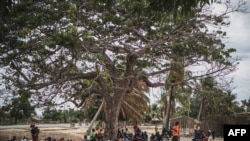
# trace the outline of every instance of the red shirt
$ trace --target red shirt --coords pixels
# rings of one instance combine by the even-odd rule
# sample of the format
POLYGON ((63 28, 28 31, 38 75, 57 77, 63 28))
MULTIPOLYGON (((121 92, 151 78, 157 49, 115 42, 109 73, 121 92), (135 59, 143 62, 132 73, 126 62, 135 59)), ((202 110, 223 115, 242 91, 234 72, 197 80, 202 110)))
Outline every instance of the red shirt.
POLYGON ((179 127, 180 126, 176 125, 172 127, 173 131, 172 134, 174 136, 179 136, 179 127))

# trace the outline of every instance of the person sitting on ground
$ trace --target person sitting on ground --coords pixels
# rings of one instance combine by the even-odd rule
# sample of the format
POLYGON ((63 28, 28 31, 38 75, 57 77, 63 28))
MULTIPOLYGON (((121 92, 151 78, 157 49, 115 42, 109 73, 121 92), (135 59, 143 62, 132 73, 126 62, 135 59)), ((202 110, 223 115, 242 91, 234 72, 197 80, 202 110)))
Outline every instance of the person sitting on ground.
POLYGON ((27 137, 25 136, 23 136, 21 140, 22 141, 28 141, 27 137))
POLYGON ((132 140, 137 141, 143 141, 143 140, 141 132, 136 132, 134 136, 134 139, 132 140))
POLYGON ((155 135, 153 134, 151 134, 150 139, 150 141, 154 141, 155 135))
POLYGON ((102 129, 99 129, 97 133, 98 136, 102 136, 103 132, 102 134, 102 129))
POLYGON ((95 129, 93 128, 90 133, 89 135, 90 139, 90 141, 93 141, 95 137, 95 129))
POLYGON ((208 141, 208 136, 206 136, 206 135, 203 131, 202 134, 202 141, 208 141))
POLYGON ((195 129, 194 140, 193 138, 194 141, 199 140, 203 139, 202 138, 202 130, 200 130, 200 127, 197 127, 196 131, 195 129))
POLYGON ((11 141, 17 141, 16 136, 13 136, 11 141))
POLYGON ((167 129, 164 127, 162 130, 162 134, 166 134, 167 133, 167 129))
POLYGON ((90 141, 87 139, 87 135, 84 135, 83 141, 90 141))
POLYGON ((144 131, 142 136, 145 141, 148 141, 148 135, 146 131, 144 131))
POLYGON ((96 128, 95 131, 95 135, 98 134, 99 130, 99 128, 96 128))
POLYGON ((128 127, 127 129, 126 127, 124 132, 127 134, 129 134, 128 127))
POLYGON ((48 137, 44 140, 47 141, 52 141, 52 138, 50 137, 48 137))
POLYGON ((160 131, 157 131, 154 137, 155 137, 154 140, 159 141, 161 140, 161 136, 159 132, 160 131))
POLYGON ((122 139, 124 141, 129 141, 130 139, 129 140, 129 136, 125 131, 122 139))
POLYGON ((119 127, 117 133, 117 139, 124 137, 123 136, 121 131, 119 127))
POLYGON ((100 128, 96 134, 98 141, 99 141, 103 140, 103 136, 102 129, 101 130, 100 128))

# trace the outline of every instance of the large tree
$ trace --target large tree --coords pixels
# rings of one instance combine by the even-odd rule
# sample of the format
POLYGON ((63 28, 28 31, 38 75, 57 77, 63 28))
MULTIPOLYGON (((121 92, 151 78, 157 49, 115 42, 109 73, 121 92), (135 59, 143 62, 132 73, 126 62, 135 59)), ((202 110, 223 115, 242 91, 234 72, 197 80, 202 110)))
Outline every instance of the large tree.
MULTIPOLYGON (((119 119, 128 120, 142 120, 145 113, 146 112, 148 111, 148 107, 149 99, 145 94, 146 91, 147 93, 148 88, 144 82, 139 80, 131 92, 125 97, 121 103, 121 107, 119 112, 119 114, 120 112, 119 119)), ((96 120, 105 107, 105 101, 96 97, 91 97, 94 95, 92 95, 87 99, 82 99, 82 102, 85 108, 83 108, 87 111, 89 111, 89 109, 91 106, 92 105, 96 105, 92 102, 98 101, 102 101, 100 102, 96 102, 100 105, 97 111, 93 117, 92 115, 93 118, 88 128, 87 132, 88 134, 91 130, 96 120)), ((80 105, 82 104, 78 104, 76 105, 80 105)))
POLYGON ((178 85, 184 85, 189 81, 208 75, 220 76, 225 75, 234 70, 236 66, 236 60, 229 55, 236 49, 227 49, 221 39, 225 34, 219 30, 212 32, 208 31, 207 23, 222 24, 226 24, 224 20, 228 10, 220 15, 212 15, 206 10, 210 7, 202 7, 194 8, 188 17, 178 18, 173 18, 173 13, 154 11, 148 9, 149 3, 146 1, 117 1, 107 8, 106 3, 101 1, 83 1, 79 0, 71 1, 35 0, 37 1, 28 0, 30 1, 15 1, 8 10, 8 16, 3 17, 3 22, 1 22, 0 54, 0 63, 5 72, 2 77, 5 81, 5 87, 9 90, 17 90, 21 88, 33 93, 31 101, 40 106, 44 106, 54 104, 62 104, 68 101, 80 102, 90 95, 96 94, 100 94, 105 102, 105 120, 106 124, 104 136, 108 139, 114 139, 116 135, 119 113, 123 99, 132 92, 137 82, 142 81, 149 87, 153 87, 164 86, 169 73, 177 73, 181 71, 174 69, 173 65, 176 60, 176 56, 182 56, 182 68, 183 78, 176 81, 168 81, 167 87, 178 85), (197 73, 191 69, 194 65, 205 68, 197 73))

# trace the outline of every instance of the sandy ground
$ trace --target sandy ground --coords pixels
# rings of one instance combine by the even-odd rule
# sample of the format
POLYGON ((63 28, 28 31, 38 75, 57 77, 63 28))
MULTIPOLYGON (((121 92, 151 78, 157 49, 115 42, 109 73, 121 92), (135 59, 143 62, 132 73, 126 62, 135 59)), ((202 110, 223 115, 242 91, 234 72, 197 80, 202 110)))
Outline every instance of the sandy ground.
MULTIPOLYGON (((67 141, 69 139, 75 141, 81 141, 83 136, 86 132, 86 131, 81 129, 81 128, 76 129, 72 128, 50 128, 46 129, 46 128, 44 129, 40 129, 39 140, 43 140, 48 137, 51 137, 57 139, 63 138, 67 141)), ((31 138, 30 129, 3 129, 5 130, 0 130, 0 141, 7 141, 8 137, 11 136, 15 136, 17 137, 17 141, 20 141, 23 136, 26 136, 28 139, 29 141, 31 138)))
MULTIPOLYGON (((56 139, 64 138, 67 141, 67 140, 78 141, 82 141, 83 136, 86 134, 87 127, 73 128, 53 128, 49 127, 51 128, 41 128, 40 131, 39 140, 43 140, 49 136, 56 139)), ((24 136, 28 137, 29 141, 31 138, 30 133, 30 129, 28 128, 26 129, 1 129, 0 132, 0 141, 7 141, 9 136, 15 136, 17 137, 17 141, 19 141, 22 139, 20 138, 24 136)), ((150 135, 155 132, 154 127, 155 126, 146 126, 141 128, 142 131, 147 131, 150 137, 150 135)), ((192 137, 188 137, 182 136, 180 137, 180 141, 192 141, 192 137)), ((215 141, 223 141, 223 138, 216 138, 215 141)), ((131 131, 131 128, 128 129, 131 131)))

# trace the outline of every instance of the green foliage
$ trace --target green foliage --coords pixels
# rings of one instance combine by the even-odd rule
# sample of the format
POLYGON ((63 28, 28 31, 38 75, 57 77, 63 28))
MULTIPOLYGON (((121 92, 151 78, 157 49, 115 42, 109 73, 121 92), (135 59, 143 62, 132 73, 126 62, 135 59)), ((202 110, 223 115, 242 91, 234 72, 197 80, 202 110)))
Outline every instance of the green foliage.
MULTIPOLYGON (((90 105, 89 106, 88 108, 84 108, 83 110, 84 116, 86 121, 91 122, 95 115, 98 110, 99 107, 101 103, 101 101, 98 101, 101 99, 96 99, 95 102, 90 105)), ((104 120, 104 111, 101 111, 101 113, 97 118, 97 120, 104 120)))
POLYGON ((162 110, 159 104, 155 103, 154 103, 150 106, 151 116, 153 118, 157 118, 161 119, 162 117, 161 118, 162 115, 161 110, 162 110))
POLYGON ((67 123, 72 122, 76 123, 79 122, 83 122, 85 118, 84 115, 83 111, 81 110, 76 110, 72 109, 62 110, 59 109, 59 110, 51 108, 47 108, 43 111, 42 116, 44 120, 53 121, 57 121, 67 123))
POLYGON ((241 109, 242 107, 246 112, 250 112, 250 97, 249 99, 245 99, 241 101, 242 105, 241 109))
POLYGON ((11 118, 9 114, 9 112, 6 108, 8 107, 2 106, 1 105, 0 112, 0 124, 2 125, 11 124, 11 118))
POLYGON ((201 112, 201 120, 202 118, 203 120, 206 116, 215 115, 222 115, 220 116, 231 115, 237 113, 243 112, 243 110, 240 106, 238 102, 236 100, 236 95, 231 93, 231 91, 226 91, 221 88, 219 88, 217 82, 212 77, 208 77, 206 78, 201 80, 199 85, 196 90, 192 96, 190 100, 191 105, 190 106, 190 111, 184 111, 181 108, 178 110, 179 114, 183 114, 187 115, 188 113, 189 112, 189 115, 194 118, 197 118, 197 115, 201 112), (202 111, 199 112, 201 104, 202 106, 202 111))
POLYGON ((205 5, 209 5, 215 1, 213 0, 191 0, 193 1, 187 0, 139 0, 135 1, 131 0, 95 0, 95 4, 97 5, 97 3, 103 3, 102 8, 106 9, 107 10, 114 6, 119 2, 125 7, 131 7, 131 10, 127 10, 130 12, 135 15, 141 16, 150 15, 152 16, 150 17, 155 19, 159 18, 164 18, 156 14, 160 15, 163 13, 171 13, 175 19, 177 19, 188 16, 193 13, 193 9, 197 8, 198 7, 202 7, 205 5), (156 17, 158 18, 154 18, 155 17, 156 17))
MULTIPOLYGON (((35 107, 31 105, 31 103, 29 101, 31 94, 29 92, 22 90, 21 90, 17 92, 18 93, 13 95, 18 95, 18 97, 14 97, 11 101, 4 106, 3 105, 2 110, 8 113, 10 118, 13 119, 11 122, 16 124, 21 121, 24 121, 28 119, 33 115, 31 114, 36 114, 35 111, 35 107)), ((6 114, 5 115, 6 117, 6 114)))

